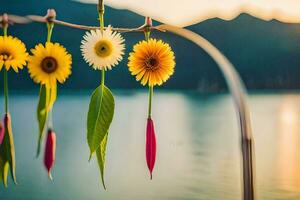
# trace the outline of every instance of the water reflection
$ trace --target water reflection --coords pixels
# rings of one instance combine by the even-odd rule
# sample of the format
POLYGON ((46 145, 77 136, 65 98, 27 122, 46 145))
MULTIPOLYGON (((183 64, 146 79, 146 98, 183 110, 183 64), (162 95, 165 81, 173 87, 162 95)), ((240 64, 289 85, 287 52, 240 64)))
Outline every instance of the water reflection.
MULTIPOLYGON (((38 199, 42 197, 49 200, 72 199, 141 200, 165 199, 192 200, 241 200, 241 168, 239 134, 236 116, 231 97, 227 95, 201 95, 197 93, 177 92, 156 92, 154 98, 153 111, 158 141, 158 156, 153 180, 150 181, 145 159, 145 131, 147 112, 147 92, 133 92, 129 91, 125 94, 114 91, 116 95, 116 111, 110 132, 107 156, 106 181, 108 190, 104 191, 101 186, 97 164, 94 159, 91 163, 87 162, 89 151, 86 142, 86 112, 88 108, 89 94, 61 95, 55 105, 54 116, 54 123, 57 135, 57 161, 53 171, 54 183, 49 182, 42 164, 42 156, 39 160, 34 159, 36 149, 37 125, 35 121, 36 95, 11 95, 11 109, 16 147, 18 186, 11 185, 7 190, 0 189, 0 199, 10 200, 19 199, 38 199)), ((257 164, 257 182, 258 200, 300 200, 300 133, 300 95, 261 95, 253 94, 250 99, 255 140, 257 164)), ((4 97, 0 97, 2 103, 4 97)))
POLYGON ((299 96, 288 96, 282 100, 279 113, 280 115, 278 129, 279 127, 278 146, 278 156, 277 165, 279 185, 278 185, 281 189, 294 192, 300 192, 300 156, 299 152, 300 136, 300 108, 299 104, 300 100, 299 96))
POLYGON ((146 166, 145 157, 145 132, 147 113, 147 93, 136 94, 134 101, 131 97, 120 97, 123 99, 115 103, 118 105, 111 131, 107 164, 107 181, 111 192, 120 192, 126 194, 126 196, 137 199, 141 194, 150 199, 158 195, 167 198, 177 196, 188 196, 184 189, 185 183, 182 182, 182 176, 189 172, 192 161, 190 152, 192 147, 189 124, 187 120, 189 119, 185 104, 186 101, 184 96, 179 94, 159 94, 154 96, 153 111, 153 116, 157 138, 157 159, 152 181, 149 180, 149 173, 146 166), (138 194, 134 188, 138 186, 138 194), (129 118, 127 111, 131 112, 129 118), (136 185, 131 187, 129 183, 136 185), (123 129, 127 131, 119 131, 123 129))

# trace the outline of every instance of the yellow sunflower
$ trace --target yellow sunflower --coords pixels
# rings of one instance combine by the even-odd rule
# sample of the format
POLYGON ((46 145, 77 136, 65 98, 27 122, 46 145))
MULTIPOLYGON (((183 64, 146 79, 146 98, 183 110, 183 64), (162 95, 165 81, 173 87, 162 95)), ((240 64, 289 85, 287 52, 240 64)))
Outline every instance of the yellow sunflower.
POLYGON ((20 40, 14 37, 10 36, 0 36, 0 71, 4 66, 7 71, 11 68, 16 72, 23 68, 24 64, 25 66, 28 58, 28 53, 26 53, 26 48, 24 43, 20 40))
POLYGON ((45 46, 41 44, 39 44, 33 49, 31 51, 33 55, 29 57, 28 66, 28 70, 32 79, 37 83, 46 84, 44 85, 49 86, 52 88, 56 86, 56 80, 60 83, 64 83, 71 73, 71 68, 72 60, 71 56, 64 47, 57 43, 47 42, 45 46))
POLYGON ((147 84, 150 86, 161 85, 168 80, 170 76, 174 73, 175 63, 175 58, 174 53, 171 48, 168 44, 163 42, 162 40, 151 39, 147 41, 142 41, 137 44, 133 47, 133 52, 129 54, 129 60, 128 64, 129 70, 131 74, 136 76, 136 80, 141 82, 142 86, 147 84))

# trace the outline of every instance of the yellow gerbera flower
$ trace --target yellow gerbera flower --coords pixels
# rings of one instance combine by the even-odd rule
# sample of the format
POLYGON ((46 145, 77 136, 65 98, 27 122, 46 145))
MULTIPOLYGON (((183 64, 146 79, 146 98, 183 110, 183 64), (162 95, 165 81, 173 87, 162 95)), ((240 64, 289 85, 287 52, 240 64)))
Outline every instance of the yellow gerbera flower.
POLYGON ((147 41, 142 41, 135 45, 132 53, 130 53, 128 65, 130 73, 136 76, 136 80, 141 82, 142 85, 146 85, 148 83, 149 86, 160 85, 168 80, 170 76, 174 73, 175 63, 175 58, 174 53, 171 48, 168 44, 163 42, 162 40, 151 39, 147 41))
POLYGON ((56 86, 56 81, 61 82, 59 83, 64 83, 71 73, 71 68, 72 60, 71 56, 64 47, 57 43, 47 42, 45 46, 41 44, 36 45, 31 51, 33 55, 29 57, 28 70, 32 79, 37 83, 46 84, 44 85, 52 87, 56 86))
POLYGON ((26 53, 26 48, 24 43, 20 40, 14 37, 10 36, 0 36, 0 71, 4 66, 7 71, 11 68, 17 73, 20 68, 21 70, 25 64, 26 66, 26 62, 28 58, 28 53, 26 53))

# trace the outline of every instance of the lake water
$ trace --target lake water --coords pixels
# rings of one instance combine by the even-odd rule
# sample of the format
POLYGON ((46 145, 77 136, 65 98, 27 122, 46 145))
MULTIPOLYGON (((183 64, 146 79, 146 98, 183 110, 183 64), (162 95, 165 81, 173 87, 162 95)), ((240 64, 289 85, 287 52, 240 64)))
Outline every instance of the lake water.
MULTIPOLYGON (((147 93, 142 91, 138 92, 122 91, 115 90, 116 104, 115 116, 111 127, 107 151, 106 179, 107 191, 102 190, 96 159, 88 163, 89 150, 86 141, 86 115, 90 95, 73 93, 59 96, 54 109, 54 125, 57 136, 57 157, 55 166, 53 170, 54 182, 49 181, 42 163, 42 158, 35 159, 37 132, 37 125, 35 117, 35 111, 37 100, 37 95, 23 95, 15 94, 10 96, 10 109, 13 120, 13 126, 16 150, 18 186, 13 185, 10 179, 8 190, 0 186, 0 200, 22 199, 65 200, 69 199, 148 200, 156 199, 189 200, 193 199, 208 200, 236 200, 241 199, 241 168, 239 134, 236 116, 231 97, 226 94, 217 94, 206 95, 193 92, 156 92, 154 97, 153 114, 157 137, 157 160, 152 180, 150 180, 145 160, 145 132, 147 105, 147 93)), ((300 94, 289 94, 269 93, 267 94, 251 94, 249 98, 256 151, 257 176, 256 183, 258 200, 300 200, 300 94)), ((3 103, 3 95, 0 99, 3 103)))

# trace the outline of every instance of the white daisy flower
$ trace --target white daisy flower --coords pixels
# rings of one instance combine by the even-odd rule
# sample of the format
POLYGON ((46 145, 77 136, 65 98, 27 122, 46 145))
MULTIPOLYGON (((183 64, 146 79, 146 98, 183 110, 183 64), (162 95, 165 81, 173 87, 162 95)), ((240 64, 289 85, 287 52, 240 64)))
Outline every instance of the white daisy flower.
POLYGON ((95 69, 105 70, 110 69, 114 66, 118 64, 123 58, 125 47, 124 41, 123 37, 119 33, 112 31, 110 26, 103 31, 97 30, 88 31, 83 37, 81 48, 82 54, 86 62, 95 69))

